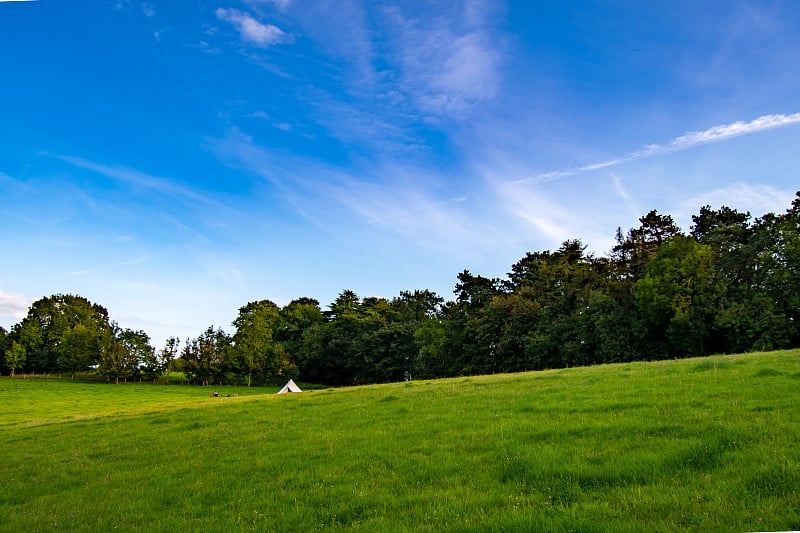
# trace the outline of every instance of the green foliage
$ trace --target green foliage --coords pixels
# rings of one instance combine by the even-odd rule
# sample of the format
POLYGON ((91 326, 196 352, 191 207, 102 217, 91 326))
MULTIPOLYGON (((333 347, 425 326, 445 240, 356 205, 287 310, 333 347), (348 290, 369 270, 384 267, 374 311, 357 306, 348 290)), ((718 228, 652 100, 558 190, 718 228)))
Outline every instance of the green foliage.
POLYGON ((13 378, 16 370, 21 369, 26 359, 26 351, 24 346, 20 343, 13 340, 9 348, 5 350, 5 363, 10 372, 10 376, 13 378))
POLYGON ((415 332, 413 336, 418 348, 417 357, 415 361, 414 370, 416 377, 420 379, 428 379, 448 375, 448 359, 447 345, 448 341, 447 328, 447 322, 433 318, 425 321, 415 332))
POLYGON ((635 283, 635 295, 638 308, 650 332, 649 347, 653 353, 668 357, 705 355, 714 315, 721 297, 721 289, 717 285, 713 265, 713 252, 709 246, 701 244, 689 237, 679 236, 662 245, 656 256, 646 267, 644 277, 635 283))
POLYGON ((4 358, 5 350, 7 349, 7 345, 11 342, 8 338, 8 332, 4 327, 0 326, 0 358, 4 358))
POLYGON ((22 344, 28 354, 24 370, 42 373, 63 371, 70 372, 85 370, 98 361, 102 350, 112 333, 106 309, 79 296, 58 294, 50 297, 40 299, 33 303, 25 318, 13 327, 11 337, 22 344))
POLYGON ((215 330, 213 326, 209 326, 198 338, 187 340, 181 353, 182 369, 190 383, 199 383, 205 385, 224 382, 229 374, 231 360, 229 356, 231 344, 231 338, 220 328, 215 330))
POLYGON ((317 391, 285 397, 248 387, 219 389, 222 397, 210 398, 206 387, 126 384, 118 387, 69 381, 0 379, 0 447, 5 453, 0 469, 5 488, 0 493, 0 531, 83 530, 213 531, 577 531, 721 531, 794 530, 800 527, 800 455, 796 443, 800 422, 795 415, 799 400, 800 352, 796 351, 615 365, 317 391))
POLYGON ((238 316, 233 322, 236 332, 232 338, 232 345, 230 351, 231 367, 241 369, 239 373, 247 375, 247 385, 251 385, 254 379, 261 384, 268 383, 275 384, 283 373, 283 362, 280 355, 283 349, 274 339, 275 334, 280 328, 280 308, 268 299, 256 302, 252 302, 241 308, 238 316))
POLYGON ((98 363, 98 372, 109 380, 113 379, 118 384, 120 379, 139 378, 143 373, 147 379, 155 379, 158 370, 152 367, 156 366, 154 350, 149 344, 149 336, 143 331, 135 331, 128 329, 121 329, 115 325, 113 337, 106 342, 102 349, 98 363))

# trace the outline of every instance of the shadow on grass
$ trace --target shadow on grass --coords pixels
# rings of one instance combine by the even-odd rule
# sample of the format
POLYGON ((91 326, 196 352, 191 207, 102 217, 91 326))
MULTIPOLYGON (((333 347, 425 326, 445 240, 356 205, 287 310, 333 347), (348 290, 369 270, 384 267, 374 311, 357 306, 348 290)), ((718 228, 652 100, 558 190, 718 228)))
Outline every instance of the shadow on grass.
MULTIPOLYGON (((507 451, 500 460, 498 476, 502 483, 513 485, 519 490, 530 493, 538 492, 551 499, 553 504, 569 505, 583 499, 586 493, 611 487, 623 487, 633 485, 650 485, 667 478, 691 476, 699 472, 707 473, 723 466, 731 453, 741 445, 743 437, 739 432, 721 424, 710 426, 696 435, 689 436, 686 431, 676 426, 651 428, 650 434, 668 437, 654 445, 659 449, 648 448, 619 457, 583 457, 575 459, 569 457, 569 453, 553 446, 529 447, 518 447, 507 451)), ((787 488, 796 474, 791 471, 787 475, 787 488)), ((582 439, 592 439, 588 432, 578 437, 582 439)), ((561 442, 566 442, 571 439, 565 436, 561 442)))

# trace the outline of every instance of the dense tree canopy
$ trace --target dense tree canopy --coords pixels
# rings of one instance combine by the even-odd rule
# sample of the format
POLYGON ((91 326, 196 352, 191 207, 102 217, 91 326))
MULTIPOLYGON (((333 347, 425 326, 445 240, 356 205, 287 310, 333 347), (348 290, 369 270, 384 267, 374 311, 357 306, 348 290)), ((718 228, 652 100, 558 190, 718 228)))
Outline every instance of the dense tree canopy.
POLYGON ((755 219, 730 207, 701 206, 687 235, 668 216, 653 210, 640 218, 638 227, 617 231, 617 243, 608 257, 594 257, 578 239, 565 241, 557 250, 529 252, 512 265, 506 279, 488 278, 465 270, 458 274, 452 302, 428 290, 404 291, 392 299, 360 296, 347 289, 324 311, 316 300, 300 297, 282 308, 267 299, 243 305, 233 323, 233 336, 211 326, 196 338, 186 340, 178 356, 180 342, 173 336, 157 354, 144 332, 124 329, 109 321, 106 309, 79 296, 55 295, 34 302, 25 318, 8 332, 0 328, 0 347, 7 372, 76 372, 94 368, 114 381, 131 377, 152 378, 178 364, 192 383, 274 384, 296 377, 309 382, 342 385, 562 367, 624 361, 681 357, 800 346, 800 192, 784 214, 768 213, 755 219))
POLYGON ((58 294, 41 299, 33 303, 25 318, 13 327, 9 337, 23 346, 27 355, 24 370, 41 373, 52 372, 72 372, 86 370, 98 362, 102 351, 106 348, 113 334, 106 309, 79 296, 58 294))

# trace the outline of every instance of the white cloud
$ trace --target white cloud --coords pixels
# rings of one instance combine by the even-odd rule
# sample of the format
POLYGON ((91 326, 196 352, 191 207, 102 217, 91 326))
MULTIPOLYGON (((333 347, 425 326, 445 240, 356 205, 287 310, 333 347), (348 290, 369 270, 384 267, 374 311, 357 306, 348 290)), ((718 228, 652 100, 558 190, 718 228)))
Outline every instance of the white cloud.
POLYGON ((564 170, 554 171, 540 174, 531 178, 518 180, 514 183, 543 182, 573 176, 605 168, 613 167, 621 164, 654 156, 661 154, 688 149, 700 145, 723 141, 735 137, 757 133, 780 127, 800 124, 800 113, 792 114, 775 114, 762 116, 749 122, 739 121, 729 124, 713 126, 705 130, 689 132, 676 138, 665 144, 653 144, 645 146, 642 150, 631 153, 623 157, 564 170))
POLYGON ((715 126, 702 131, 690 132, 675 139, 667 145, 656 145, 647 147, 642 154, 645 154, 684 149, 701 144, 716 142, 730 138, 759 132, 783 126, 791 125, 800 123, 800 113, 788 114, 781 114, 765 115, 749 122, 739 121, 730 124, 715 126))
POLYGON ((260 22, 247 13, 234 9, 218 8, 215 13, 219 19, 231 23, 239 32, 243 40, 259 47, 266 48, 274 44, 284 42, 288 39, 288 35, 276 26, 269 24, 264 24, 260 22))
POLYGON ((30 299, 20 295, 12 294, 0 290, 0 321, 10 321, 19 322, 26 314, 32 302, 30 299))
POLYGON ((155 13, 154 9, 150 5, 146 3, 142 3, 142 9, 144 13, 147 17, 152 17, 156 14, 155 13))

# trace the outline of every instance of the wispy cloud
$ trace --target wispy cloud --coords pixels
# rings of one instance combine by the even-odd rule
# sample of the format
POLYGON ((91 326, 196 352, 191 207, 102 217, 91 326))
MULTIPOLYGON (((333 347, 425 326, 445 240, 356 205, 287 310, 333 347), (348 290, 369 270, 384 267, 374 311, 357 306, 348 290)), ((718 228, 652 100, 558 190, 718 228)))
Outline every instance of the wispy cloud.
POLYGON ((700 206, 709 205, 713 208, 719 208, 725 205, 741 211, 750 211, 754 217, 769 213, 782 213, 789 205, 795 193, 792 189, 782 190, 774 186, 754 183, 737 182, 725 187, 710 190, 683 200, 675 210, 675 218, 687 228, 691 225, 691 216, 697 213, 700 206))
MULTIPOLYGON (((472 210, 474 206, 465 195, 442 199, 434 189, 411 184, 408 179, 411 175, 420 180, 425 171, 409 168, 384 168, 379 172, 384 176, 393 174, 393 178, 380 183, 370 183, 353 176, 343 176, 337 183, 325 183, 320 189, 324 196, 337 202, 344 213, 351 213, 357 217, 355 221, 362 220, 380 234, 398 236, 405 242, 424 249, 462 253, 466 249, 478 249, 485 250, 494 246, 501 235, 495 229, 481 222, 482 215, 472 210)), ((435 177, 428 176, 428 181, 436 181, 435 177)))
POLYGON ((424 141, 415 133, 413 119, 400 108, 392 107, 391 102, 343 101, 331 94, 314 91, 313 117, 316 122, 327 130, 328 134, 358 151, 365 150, 383 156, 402 154, 406 157, 425 149, 424 141))
POLYGON ((172 179, 154 176, 127 167, 106 165, 76 157, 42 154, 61 160, 78 168, 85 169, 118 182, 128 196, 130 206, 136 205, 164 223, 199 242, 206 242, 208 234, 226 230, 231 226, 238 223, 252 223, 258 220, 258 216, 243 211, 235 198, 228 195, 197 190, 172 179))
MULTIPOLYGON (((226 139, 208 141, 211 147, 224 163, 262 177, 279 193, 285 205, 292 208, 307 221, 333 238, 341 239, 353 232, 366 231, 375 235, 390 235, 421 248, 462 253, 466 250, 495 248, 505 233, 505 228, 491 227, 473 210, 475 206, 465 194, 467 188, 448 185, 444 176, 411 164, 395 164, 387 162, 363 162, 361 168, 338 168, 313 159, 286 155, 256 144, 249 138, 237 132, 231 132, 226 139)), ((483 208, 486 204, 477 202, 483 208)))
POLYGON ((493 98, 498 92, 501 84, 500 64, 502 55, 483 19, 483 9, 478 9, 484 2, 473 2, 470 9, 457 13, 450 13, 426 22, 421 19, 407 19, 398 8, 387 10, 387 15, 397 34, 397 52, 402 72, 402 89, 409 93, 422 111, 435 117, 447 116, 456 117, 463 116, 472 107, 482 101, 493 98))
POLYGON ((735 137, 751 134, 800 123, 800 113, 780 114, 765 115, 748 122, 740 121, 729 124, 713 126, 705 130, 689 132, 676 138, 665 144, 655 144, 647 145, 642 149, 619 158, 595 163, 569 169, 544 173, 528 178, 516 181, 515 183, 540 182, 549 181, 582 174, 662 154, 689 149, 696 146, 723 141, 735 137))
POLYGON ((262 23, 255 19, 251 14, 234 9, 219 8, 214 12, 218 18, 233 25, 240 34, 243 41, 262 48, 266 48, 272 45, 287 41, 291 37, 275 25, 262 23))
POLYGON ((641 210, 631 196, 631 195, 623 183, 621 178, 617 174, 611 173, 612 181, 613 179, 614 189, 618 195, 624 202, 626 204, 632 215, 637 216, 641 213, 641 210))
POLYGON ((494 198, 500 207, 513 217, 507 224, 519 235, 525 235, 528 242, 536 242, 537 246, 547 248, 556 247, 566 240, 579 238, 594 251, 609 250, 613 242, 613 233, 604 231, 605 221, 600 220, 597 212, 585 207, 585 200, 576 196, 564 201, 554 194, 541 188, 520 187, 505 180, 504 175, 486 175, 487 181, 492 185, 494 198), (513 221, 520 221, 524 224, 520 227, 513 221))
POLYGON ((142 3, 142 9, 144 13, 147 17, 152 17, 156 14, 152 6, 147 3, 142 3))
POLYGON ((76 167, 88 170, 141 189, 150 189, 174 197, 178 197, 206 204, 215 204, 215 202, 187 187, 170 180, 153 176, 123 166, 108 166, 76 157, 60 155, 42 154, 48 155, 68 163, 76 167))
POLYGON ((373 18, 368 11, 369 3, 354 1, 344 1, 336 2, 307 0, 301 3, 302 9, 290 9, 292 23, 296 24, 303 37, 314 41, 316 47, 327 59, 318 64, 320 73, 333 75, 330 81, 345 84, 346 92, 351 95, 372 94, 385 73, 377 71, 375 63, 380 51, 375 50, 377 30, 372 24, 373 18))

